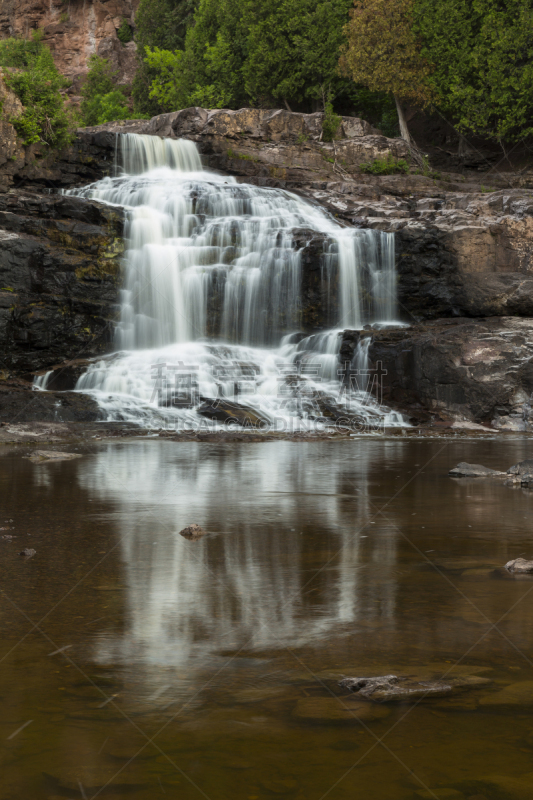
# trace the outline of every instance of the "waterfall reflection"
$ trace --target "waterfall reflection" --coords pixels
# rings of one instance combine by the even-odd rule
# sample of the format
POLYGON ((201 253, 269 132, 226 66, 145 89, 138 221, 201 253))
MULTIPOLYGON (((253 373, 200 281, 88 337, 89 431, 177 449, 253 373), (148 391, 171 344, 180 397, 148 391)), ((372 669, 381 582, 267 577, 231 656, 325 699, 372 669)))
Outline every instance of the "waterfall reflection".
POLYGON ((321 644, 330 634, 355 633, 355 624, 393 618, 395 611, 396 528, 382 523, 364 526, 375 515, 369 474, 375 461, 383 458, 382 447, 357 451, 351 446, 333 456, 326 442, 308 446, 281 442, 236 447, 147 442, 105 448, 77 473, 84 489, 115 507, 124 565, 127 611, 123 635, 100 641, 98 660, 192 667, 221 652, 321 644), (192 521, 202 525, 210 534, 196 543, 183 539, 178 532, 192 521))

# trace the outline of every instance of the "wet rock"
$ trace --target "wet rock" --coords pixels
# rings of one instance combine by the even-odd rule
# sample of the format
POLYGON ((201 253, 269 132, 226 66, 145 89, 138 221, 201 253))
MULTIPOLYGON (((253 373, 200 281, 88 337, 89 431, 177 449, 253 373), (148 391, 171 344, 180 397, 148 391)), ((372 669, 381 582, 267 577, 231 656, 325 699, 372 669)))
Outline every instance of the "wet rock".
POLYGON ((24 548, 23 550, 18 553, 18 555, 24 557, 28 559, 32 557, 36 554, 36 550, 31 548, 24 548))
POLYGON ((394 675, 386 675, 377 677, 368 677, 346 678, 339 682, 339 686, 366 698, 379 702, 414 700, 435 696, 440 697, 452 692, 452 682, 436 681, 418 681, 394 675))
POLYGON ((199 539, 206 535, 206 531, 204 530, 198 525, 194 523, 186 527, 179 532, 180 535, 189 540, 194 541, 199 539))
POLYGON ((293 711, 293 716, 298 719, 327 724, 332 723, 343 723, 352 724, 358 721, 367 722, 385 718, 390 713, 388 709, 363 701, 359 702, 343 699, 339 703, 339 699, 332 697, 310 697, 299 699, 293 711))
POLYGON ((510 561, 505 564, 505 568, 510 572, 517 573, 533 573, 533 561, 524 559, 520 557, 510 561))
POLYGON ((505 472, 498 471, 481 465, 471 464, 464 462, 460 462, 457 466, 451 469, 449 473, 450 477, 456 477, 460 478, 467 477, 485 477, 504 476, 505 472))
POLYGON ((50 461, 71 460, 82 457, 82 454, 54 451, 35 450, 33 454, 27 458, 32 461, 38 463, 46 461, 50 461))
POLYGON ((256 409, 237 403, 222 399, 205 401, 197 410, 200 415, 213 421, 238 425, 243 427, 262 428, 269 426, 272 422, 266 415, 256 409))
POLYGON ((60 441, 69 429, 60 423, 79 422, 95 422, 102 419, 102 411, 93 397, 77 392, 44 392, 0 390, 0 421, 8 424, 0 426, 0 441, 55 441, 60 441))
POLYGON ((487 695, 480 699, 480 706, 529 706, 533 705, 533 681, 522 681, 510 685, 499 691, 487 695))
POLYGON ((527 459, 519 463, 510 467, 507 473, 510 476, 504 485, 520 485, 526 487, 533 487, 533 459, 527 459))

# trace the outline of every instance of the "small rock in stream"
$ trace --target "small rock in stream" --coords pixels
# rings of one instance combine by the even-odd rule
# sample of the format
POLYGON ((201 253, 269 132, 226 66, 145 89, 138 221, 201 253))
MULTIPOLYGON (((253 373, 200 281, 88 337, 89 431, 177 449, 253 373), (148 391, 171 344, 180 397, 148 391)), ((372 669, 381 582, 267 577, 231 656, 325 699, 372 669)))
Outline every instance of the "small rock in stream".
POLYGON ((39 463, 45 461, 71 460, 82 457, 82 454, 54 451, 35 450, 28 458, 33 462, 39 463))
POLYGON ((486 467, 482 465, 475 464, 471 464, 464 462, 460 462, 457 466, 450 470, 449 475, 451 477, 463 478, 468 477, 502 477, 506 475, 506 473, 486 467))
POLYGON ((393 675, 387 675, 376 677, 364 677, 346 678, 339 682, 340 686, 369 699, 382 702, 391 701, 416 700, 429 696, 444 696, 452 691, 452 682, 436 681, 419 681, 393 675))
POLYGON ((24 548, 23 550, 18 553, 18 555, 24 557, 28 559, 32 557, 36 554, 36 550, 31 548, 24 548))
POLYGON ((185 538, 192 541, 197 540, 203 537, 207 533, 198 525, 194 523, 180 530, 179 534, 185 538))
POLYGON ((504 485, 519 485, 527 487, 533 487, 533 459, 527 459, 519 463, 510 467, 507 471, 508 478, 504 485))
POLYGON ((506 563, 505 567, 509 572, 518 573, 533 573, 533 560, 527 560, 523 558, 519 557, 506 563))

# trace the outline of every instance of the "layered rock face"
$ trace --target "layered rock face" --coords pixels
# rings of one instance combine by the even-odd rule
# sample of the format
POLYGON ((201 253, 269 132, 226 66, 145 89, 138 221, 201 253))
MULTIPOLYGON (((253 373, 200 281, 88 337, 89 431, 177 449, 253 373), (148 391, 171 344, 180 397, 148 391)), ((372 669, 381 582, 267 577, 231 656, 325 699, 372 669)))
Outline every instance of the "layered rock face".
POLYGON ((135 70, 135 43, 131 42, 124 46, 117 37, 117 31, 123 20, 132 25, 139 0, 71 0, 67 3, 52 3, 47 0, 2 0, 0 7, 0 39, 12 36, 27 38, 34 29, 43 29, 45 43, 49 46, 59 71, 74 81, 72 94, 79 90, 80 80, 88 71, 88 59, 94 53, 110 59, 114 68, 118 70, 117 82, 121 85, 131 84, 135 70))
POLYGON ((19 191, 0 195, 0 336, 3 377, 18 375, 31 380, 34 373, 66 358, 89 357, 108 350, 112 338, 118 286, 120 282, 123 222, 122 212, 99 204, 79 199, 19 191))

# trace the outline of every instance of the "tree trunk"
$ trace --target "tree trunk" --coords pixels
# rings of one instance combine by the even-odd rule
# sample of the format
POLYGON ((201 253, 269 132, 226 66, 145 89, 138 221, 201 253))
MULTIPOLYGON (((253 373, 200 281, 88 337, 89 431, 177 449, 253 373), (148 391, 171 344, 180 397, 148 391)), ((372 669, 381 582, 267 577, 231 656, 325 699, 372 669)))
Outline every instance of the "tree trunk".
POLYGON ((397 95, 394 95, 394 98, 398 115, 400 130, 401 138, 405 140, 408 144, 412 144, 412 140, 409 132, 403 109, 400 101, 397 95))
POLYGON ((282 98, 284 99, 284 103, 286 107, 287 110, 292 113, 292 110, 286 98, 282 98))

